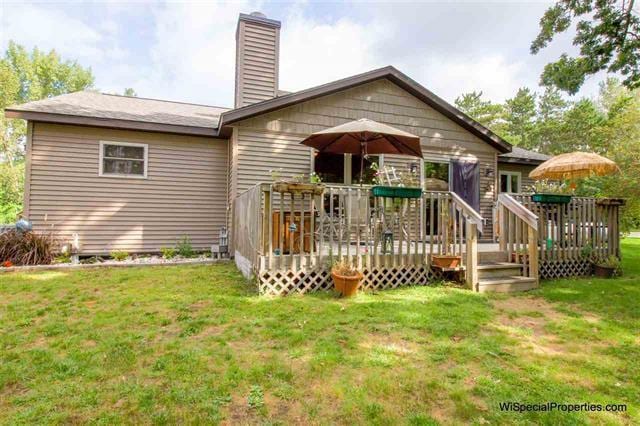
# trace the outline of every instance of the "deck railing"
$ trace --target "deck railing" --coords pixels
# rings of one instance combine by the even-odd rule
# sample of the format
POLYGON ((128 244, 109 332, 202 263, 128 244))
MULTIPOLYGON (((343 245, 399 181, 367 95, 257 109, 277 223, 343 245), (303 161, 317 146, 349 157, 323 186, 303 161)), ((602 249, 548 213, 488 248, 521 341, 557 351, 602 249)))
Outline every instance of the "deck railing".
POLYGON ((233 236, 235 253, 253 265, 256 273, 265 270, 278 271, 295 271, 309 269, 329 269, 331 264, 340 260, 347 260, 362 270, 373 270, 377 268, 398 268, 409 265, 431 265, 431 255, 460 255, 462 267, 467 269, 467 281, 471 286, 477 279, 477 233, 482 231, 482 217, 454 193, 426 191, 418 198, 396 198, 374 197, 369 187, 327 186, 321 194, 275 191, 273 185, 265 183, 256 186, 241 194, 234 203, 235 217, 233 236))
MULTIPOLYGON (((523 254, 522 249, 537 247, 540 278, 555 278, 590 274, 592 262, 606 259, 609 255, 620 257, 619 207, 625 202, 619 199, 599 199, 588 197, 572 197, 570 202, 566 204, 540 203, 533 201, 530 194, 501 194, 496 205, 496 225, 495 234, 500 242, 501 248, 506 248, 510 253, 523 254), (525 237, 521 225, 510 222, 512 215, 501 216, 502 201, 509 199, 518 204, 520 209, 524 208, 530 214, 529 220, 536 216, 537 230, 535 242, 529 240, 529 236, 525 237)), ((529 253, 529 261, 534 260, 529 253)))
POLYGON ((594 260, 600 260, 612 255, 620 257, 619 206, 623 204, 622 200, 614 199, 600 199, 589 197, 578 197, 574 196, 568 204, 544 204, 533 202, 530 195, 519 194, 513 196, 529 210, 538 216, 540 259, 545 261, 550 260, 576 260, 588 257, 594 260))

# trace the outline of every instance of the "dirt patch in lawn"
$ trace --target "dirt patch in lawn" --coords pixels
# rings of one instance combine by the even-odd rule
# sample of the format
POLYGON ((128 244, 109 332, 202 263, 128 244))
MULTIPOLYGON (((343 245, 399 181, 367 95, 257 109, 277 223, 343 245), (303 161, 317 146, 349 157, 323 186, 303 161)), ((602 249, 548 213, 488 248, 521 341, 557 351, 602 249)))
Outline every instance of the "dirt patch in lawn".
POLYGON ((515 337, 525 346, 532 350, 534 354, 545 355, 559 355, 567 353, 566 345, 562 344, 557 336, 547 331, 546 327, 550 322, 563 321, 567 316, 555 310, 551 304, 542 299, 518 297, 508 297, 510 298, 493 301, 493 306, 501 313, 496 317, 499 328, 515 337))
POLYGON ((362 341, 361 340, 360 345, 363 349, 372 350, 383 350, 398 356, 406 356, 418 353, 419 345, 414 342, 405 339, 397 335, 389 334, 382 335, 378 334, 371 334, 362 341))
MULTIPOLYGON (((496 319, 498 328, 516 338, 534 354, 553 356, 563 355, 573 357, 585 356, 585 351, 576 352, 570 343, 565 342, 557 335, 548 331, 548 325, 552 323, 560 323, 570 320, 570 316, 555 309, 554 305, 540 298, 532 297, 511 297, 504 299, 494 300, 493 305, 499 313, 496 319)), ((579 318, 594 325, 601 321, 600 317, 588 312, 578 311, 579 318)), ((590 343, 592 349, 603 344, 590 343)))

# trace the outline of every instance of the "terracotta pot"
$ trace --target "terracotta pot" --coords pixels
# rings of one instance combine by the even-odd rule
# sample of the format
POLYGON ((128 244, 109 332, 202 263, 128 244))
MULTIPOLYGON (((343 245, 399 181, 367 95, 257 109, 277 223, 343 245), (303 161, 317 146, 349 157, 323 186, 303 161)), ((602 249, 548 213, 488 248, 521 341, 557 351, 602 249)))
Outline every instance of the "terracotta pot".
POLYGON ((599 265, 595 264, 597 265, 594 265, 594 272, 595 276, 605 278, 611 278, 615 276, 616 268, 612 267, 608 267, 599 265))
POLYGON ((460 265, 461 260, 461 256, 441 255, 432 255, 432 265, 443 268, 454 268, 460 265))
POLYGON ((340 275, 332 271, 331 275, 333 279, 335 289, 343 295, 348 297, 352 296, 356 294, 359 288, 364 277, 362 273, 358 271, 356 276, 348 276, 340 275))

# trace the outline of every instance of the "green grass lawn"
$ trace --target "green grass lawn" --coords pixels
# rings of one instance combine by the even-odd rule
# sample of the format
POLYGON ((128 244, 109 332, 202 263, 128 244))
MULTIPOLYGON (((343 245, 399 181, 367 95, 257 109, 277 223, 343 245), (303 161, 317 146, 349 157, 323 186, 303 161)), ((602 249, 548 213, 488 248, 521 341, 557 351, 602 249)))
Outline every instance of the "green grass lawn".
POLYGON ((258 297, 231 264, 191 266, 9 274, 0 275, 0 423, 232 423, 365 423, 369 424, 504 423, 639 423, 640 367, 640 239, 623 241, 625 276, 615 280, 583 279, 544 282, 541 289, 527 294, 487 296, 445 286, 409 288, 362 295, 347 301, 325 294, 276 298, 258 297), (625 403, 626 413, 501 412, 498 403, 507 401, 527 403, 625 403))

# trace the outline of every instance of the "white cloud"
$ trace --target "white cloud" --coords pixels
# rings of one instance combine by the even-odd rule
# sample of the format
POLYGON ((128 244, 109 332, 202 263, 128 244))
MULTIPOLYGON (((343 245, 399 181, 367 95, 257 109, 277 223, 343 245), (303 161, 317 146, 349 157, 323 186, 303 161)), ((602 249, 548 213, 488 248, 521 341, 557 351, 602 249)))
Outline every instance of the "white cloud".
POLYGON ((440 96, 452 102, 461 93, 477 90, 482 90, 485 97, 494 100, 501 101, 514 95, 518 88, 523 85, 521 73, 525 65, 520 62, 510 63, 502 56, 497 54, 492 56, 487 56, 459 58, 434 57, 416 70, 419 75, 423 76, 421 83, 440 96))
MULTIPOLYGON (((298 90, 387 65, 393 65, 450 102, 464 91, 481 90, 491 99, 499 101, 514 94, 519 86, 536 87, 541 67, 570 45, 570 37, 561 37, 549 51, 534 57, 528 53, 528 44, 537 31, 537 17, 544 9, 544 5, 472 4, 353 4, 347 7, 303 2, 292 4, 264 4, 260 1, 243 0, 229 3, 187 2, 159 4, 121 3, 65 5, 2 3, 0 47, 4 48, 10 38, 28 47, 36 45, 44 49, 56 48, 64 57, 76 59, 85 66, 91 66, 96 77, 96 86, 105 91, 119 91, 132 86, 140 96, 180 100, 226 106, 233 104, 235 53, 235 30, 239 13, 266 9, 271 17, 282 21, 280 85, 283 90, 298 90)), ((591 80, 585 89, 589 93, 596 86, 591 80)))
POLYGON ((0 45, 4 48, 12 39, 27 47, 36 46, 45 49, 55 48, 59 52, 65 54, 73 54, 73 57, 89 62, 98 62, 103 54, 101 47, 105 40, 99 31, 93 27, 58 10, 39 5, 11 3, 1 6, 4 10, 1 23, 3 29, 0 45))
POLYGON ((382 65, 376 63, 374 52, 376 39, 378 35, 364 26, 344 17, 332 23, 322 22, 309 18, 296 11, 285 18, 281 32, 281 54, 280 85, 283 90, 298 90, 325 83, 369 70, 382 65))

